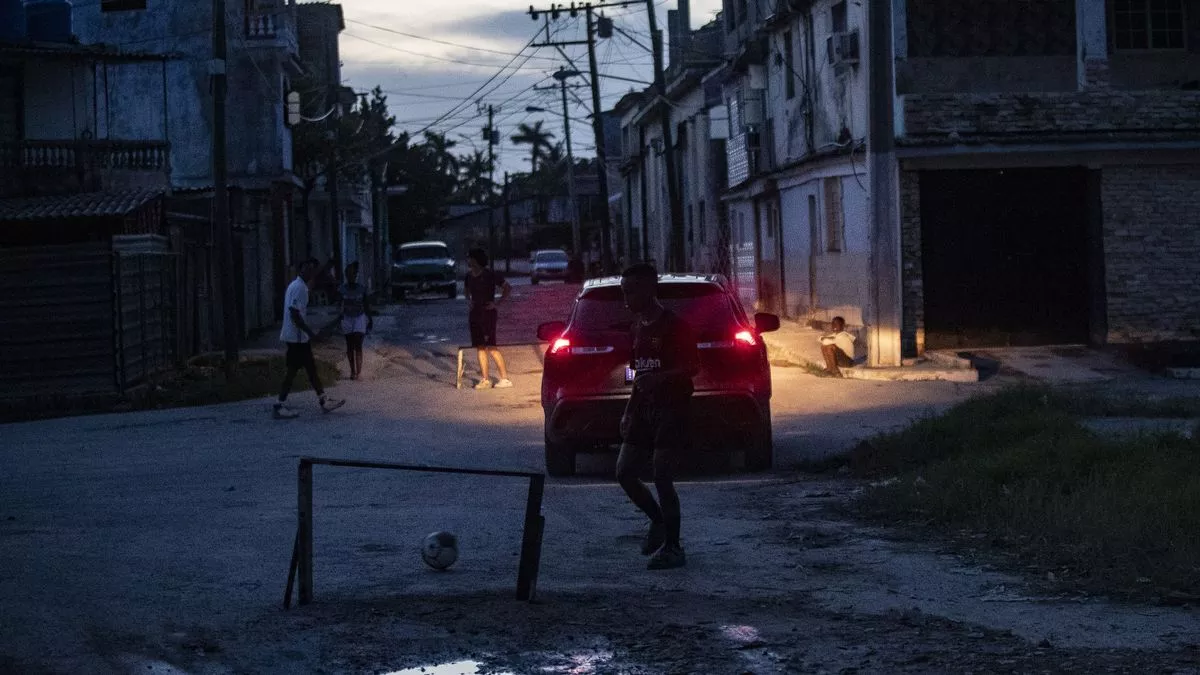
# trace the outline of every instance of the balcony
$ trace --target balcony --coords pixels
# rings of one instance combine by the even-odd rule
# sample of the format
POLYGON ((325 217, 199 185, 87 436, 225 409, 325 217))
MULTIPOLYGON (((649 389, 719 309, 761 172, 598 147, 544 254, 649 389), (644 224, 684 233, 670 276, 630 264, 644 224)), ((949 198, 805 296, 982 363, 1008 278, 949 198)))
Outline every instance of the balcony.
POLYGON ((244 32, 250 46, 255 46, 286 49, 290 54, 298 55, 298 41, 295 11, 295 3, 291 0, 276 0, 272 2, 261 0, 246 0, 244 32))
POLYGON ((0 182, 0 196, 6 197, 26 195, 57 194, 167 185, 169 170, 169 144, 159 141, 69 140, 26 140, 0 143, 0 174, 16 178, 0 182))

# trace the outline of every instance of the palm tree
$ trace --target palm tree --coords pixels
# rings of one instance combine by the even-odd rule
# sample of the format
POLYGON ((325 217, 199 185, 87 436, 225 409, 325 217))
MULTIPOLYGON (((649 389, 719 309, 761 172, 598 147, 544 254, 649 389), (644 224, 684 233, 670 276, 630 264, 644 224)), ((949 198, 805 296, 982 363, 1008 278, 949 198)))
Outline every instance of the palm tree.
POLYGON ((550 141, 554 138, 554 134, 542 129, 543 121, 538 121, 531 125, 523 123, 518 126, 518 133, 510 138, 515 145, 531 145, 531 171, 537 173, 539 159, 543 157, 543 150, 551 148, 550 141))
POLYGON ((465 155, 459 158, 460 173, 459 194, 472 203, 485 203, 493 192, 493 188, 491 176, 492 166, 490 159, 485 152, 477 150, 471 155, 465 155))
POLYGON ((444 135, 426 131, 425 136, 425 144, 426 150, 432 157, 439 171, 451 176, 457 176, 459 169, 459 160, 450 150, 457 145, 457 141, 449 140, 444 135))

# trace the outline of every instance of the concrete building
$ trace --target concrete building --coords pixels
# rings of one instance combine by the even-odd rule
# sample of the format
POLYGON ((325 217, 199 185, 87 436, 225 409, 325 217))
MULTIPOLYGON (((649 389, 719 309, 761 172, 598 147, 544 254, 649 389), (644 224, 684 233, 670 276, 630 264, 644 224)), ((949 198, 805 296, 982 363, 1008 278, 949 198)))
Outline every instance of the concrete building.
MULTIPOLYGON (((293 79, 300 75, 295 0, 249 0, 227 4, 228 59, 225 66, 228 78, 227 123, 230 212, 235 234, 235 268, 238 285, 242 334, 248 334, 273 324, 279 317, 282 295, 294 262, 290 252, 292 200, 299 183, 293 172, 291 133, 285 122, 285 97, 293 79)), ((212 56, 212 6, 208 3, 165 3, 131 0, 79 3, 74 6, 74 33, 81 44, 174 53, 180 57, 169 63, 165 81, 158 75, 130 73, 110 79, 110 98, 134 102, 167 96, 166 129, 170 147, 171 220, 186 234, 186 244, 194 249, 212 245, 204 221, 212 211, 212 104, 209 81, 212 56)), ((144 114, 125 114, 112 123, 131 134, 164 125, 163 116, 149 108, 144 114)))
MULTIPOLYGON (((720 20, 724 43, 722 63, 701 74, 698 84, 673 79, 668 95, 687 231, 699 245, 689 251, 689 263, 705 270, 704 255, 728 258, 728 272, 748 305, 804 322, 823 323, 838 314, 862 329, 872 320, 872 285, 890 265, 903 271, 894 295, 903 326, 887 335, 888 351, 915 357, 928 349, 984 345, 1083 343, 1097 345, 1200 339, 1200 295, 1192 292, 1200 249, 1200 162, 1200 1, 1047 0, 1042 2, 923 0, 859 3, 842 0, 789 0, 765 3, 726 0, 720 20), (869 161, 871 8, 891 11, 894 78, 888 92, 896 138, 895 191, 879 197, 892 201, 893 221, 873 223, 869 161), (697 156, 694 142, 706 110, 709 140, 726 136, 723 165, 697 156), (697 238, 699 223, 710 229, 715 215, 718 232, 727 218, 728 240, 697 238), (696 93, 719 85, 719 102, 696 93), (899 241, 890 254, 876 243, 899 241)), ((659 127, 637 101, 622 101, 630 230, 646 237, 646 257, 661 257, 668 216, 659 127)))

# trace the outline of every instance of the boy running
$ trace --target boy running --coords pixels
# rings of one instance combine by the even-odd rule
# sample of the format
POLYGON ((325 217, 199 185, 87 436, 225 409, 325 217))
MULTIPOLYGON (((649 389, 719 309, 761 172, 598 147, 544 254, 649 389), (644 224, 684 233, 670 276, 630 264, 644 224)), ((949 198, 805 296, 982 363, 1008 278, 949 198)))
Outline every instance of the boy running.
POLYGON ((363 364, 363 346, 365 335, 373 329, 373 319, 370 315, 370 310, 365 286, 358 283, 359 263, 354 261, 345 267, 345 282, 338 288, 341 301, 341 328, 346 340, 346 346, 352 380, 360 380, 363 364))
POLYGON ((699 356, 695 333, 687 322, 662 306, 657 297, 658 273, 652 265, 638 263, 623 272, 621 284, 627 308, 634 314, 630 367, 635 371, 633 392, 621 421, 622 444, 617 464, 617 479, 629 497, 652 521, 642 546, 642 555, 649 555, 648 568, 654 570, 684 567, 686 559, 680 540, 681 514, 679 498, 673 482, 673 472, 680 454, 688 446, 690 431, 689 416, 690 402, 694 389, 692 379, 699 370, 699 356), (648 460, 652 460, 657 501, 637 475, 648 460))
POLYGON ((274 406, 274 418, 279 419, 291 419, 297 417, 299 413, 285 404, 294 379, 299 370, 305 370, 310 383, 318 398, 319 404, 323 411, 329 412, 343 406, 346 401, 326 396, 320 382, 310 342, 317 335, 305 322, 310 286, 334 264, 332 260, 318 270, 319 262, 313 257, 300 264, 299 274, 288 287, 285 294, 283 323, 280 338, 286 345, 286 372, 278 399, 274 406))
POLYGON ((472 346, 477 347, 481 378, 475 389, 512 388, 514 384, 509 380, 505 360, 497 345, 496 335, 498 320, 497 305, 508 299, 512 286, 498 273, 488 267, 488 254, 481 249, 475 248, 469 251, 467 261, 469 270, 464 283, 465 294, 468 302, 468 320, 472 346), (493 385, 489 376, 489 353, 499 368, 500 379, 493 385), (501 297, 496 299, 496 288, 501 288, 501 297))

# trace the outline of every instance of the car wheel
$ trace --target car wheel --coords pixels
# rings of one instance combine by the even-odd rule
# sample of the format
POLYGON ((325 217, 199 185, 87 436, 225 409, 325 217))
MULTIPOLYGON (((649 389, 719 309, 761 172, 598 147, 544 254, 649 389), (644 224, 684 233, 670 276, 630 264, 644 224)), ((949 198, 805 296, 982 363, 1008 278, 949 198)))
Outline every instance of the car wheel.
POLYGON ((447 288, 446 292, 449 299, 456 299, 458 294, 456 286, 452 286, 447 288))
POLYGON ((549 475, 555 477, 566 477, 575 475, 576 457, 576 449, 571 443, 555 443, 546 435, 545 440, 545 458, 546 470, 549 475))
POLYGON ((531 276, 531 285, 535 285, 539 284, 540 279, 539 278, 535 276, 531 276))
POLYGON ((403 288, 399 288, 393 290, 393 297, 395 301, 400 302, 405 301, 406 297, 406 292, 403 288))
POLYGON ((747 470, 753 472, 770 470, 773 466, 773 441, 769 410, 768 410, 765 421, 759 423, 759 427, 752 435, 751 442, 745 451, 745 466, 747 470))

